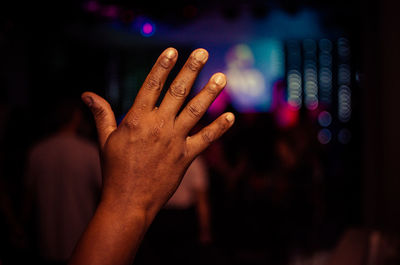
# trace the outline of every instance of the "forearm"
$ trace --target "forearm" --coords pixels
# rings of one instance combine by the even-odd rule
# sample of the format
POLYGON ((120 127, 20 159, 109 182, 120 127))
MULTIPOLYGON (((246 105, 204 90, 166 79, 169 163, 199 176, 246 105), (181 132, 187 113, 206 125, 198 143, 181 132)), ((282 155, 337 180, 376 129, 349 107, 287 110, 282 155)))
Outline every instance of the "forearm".
POLYGON ((117 205, 114 203, 102 202, 99 206, 94 216, 82 237, 77 245, 69 263, 71 265, 83 264, 88 265, 92 264, 101 265, 111 264, 116 265, 131 264, 142 239, 149 225, 154 217, 149 215, 145 212, 138 209, 132 208, 129 205, 121 203, 117 205))

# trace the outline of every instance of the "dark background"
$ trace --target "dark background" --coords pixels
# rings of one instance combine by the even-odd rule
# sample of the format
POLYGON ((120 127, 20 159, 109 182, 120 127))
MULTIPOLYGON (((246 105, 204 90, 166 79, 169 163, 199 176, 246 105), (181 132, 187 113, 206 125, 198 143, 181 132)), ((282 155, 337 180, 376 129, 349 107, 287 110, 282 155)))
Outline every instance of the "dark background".
MULTIPOLYGON (((399 119, 400 81, 400 41, 398 5, 389 0, 379 1, 315 1, 311 0, 295 1, 290 0, 278 1, 169 1, 159 2, 109 1, 97 1, 102 6, 115 6, 125 11, 117 17, 111 18, 99 12, 89 12, 82 1, 56 1, 45 3, 6 1, 0 9, 0 112, 1 168, 3 204, 10 206, 15 215, 19 215, 23 196, 22 183, 26 154, 32 144, 52 132, 52 110, 59 99, 72 97, 77 98, 84 91, 93 91, 108 99, 118 117, 122 117, 133 101, 137 91, 154 61, 164 48, 171 46, 178 48, 180 59, 171 75, 175 76, 185 59, 196 46, 190 42, 176 41, 165 36, 157 36, 145 37, 129 29, 137 16, 150 18, 157 24, 178 29, 197 20, 206 18, 210 12, 219 12, 228 21, 236 21, 244 8, 251 11, 254 21, 267 17, 271 10, 279 9, 293 15, 305 8, 312 8, 324 18, 320 22, 327 31, 337 29, 352 42, 352 118, 348 125, 352 133, 350 144, 342 145, 335 140, 324 146, 310 136, 309 155, 318 158, 323 169, 323 181, 315 189, 319 190, 324 209, 317 231, 311 228, 298 236, 317 234, 319 239, 312 238, 311 249, 332 249, 344 231, 353 227, 377 229, 396 236, 400 231, 400 165, 398 161, 400 145, 399 119), (114 79, 119 85, 118 95, 110 94, 110 84, 114 79), (128 73, 136 72, 135 78, 127 80, 128 73), (118 29, 110 27, 118 22, 118 29), (125 88, 134 86, 137 90, 130 90, 125 88)), ((291 133, 275 128, 270 113, 245 114, 229 108, 237 115, 237 123, 222 144, 232 165, 241 159, 241 154, 247 157, 248 167, 259 173, 270 170, 274 164, 273 148, 276 138, 291 133)), ((264 198, 248 198, 246 189, 237 193, 230 203, 239 214, 230 217, 236 218, 240 215, 253 216, 254 223, 237 220, 238 240, 253 249, 262 242, 268 249, 272 229, 264 229, 259 233, 247 228, 277 225, 269 217, 264 198), (242 236, 239 230, 249 232, 242 236)), ((299 122, 306 135, 316 135, 316 122, 302 108, 299 122)), ((14 246, 7 237, 7 232, 3 232, 0 255, 7 256, 26 251, 14 246)), ((221 215, 221 200, 218 196, 218 179, 211 180, 211 199, 215 206, 213 216, 221 215)), ((84 132, 90 139, 96 139, 92 123, 84 132)), ((217 233, 217 244, 226 244, 226 235, 217 233)), ((287 213, 295 219, 308 213, 294 214, 290 207, 287 213)), ((252 188, 251 182, 244 173, 244 186, 252 188)), ((5 221, 1 230, 10 231, 5 221)), ((287 222, 288 227, 297 227, 296 223, 287 222)), ((215 221, 216 228, 224 225, 215 221)), ((91 114, 86 113, 89 122, 91 114)), ((316 185, 312 180, 310 185, 316 185)))

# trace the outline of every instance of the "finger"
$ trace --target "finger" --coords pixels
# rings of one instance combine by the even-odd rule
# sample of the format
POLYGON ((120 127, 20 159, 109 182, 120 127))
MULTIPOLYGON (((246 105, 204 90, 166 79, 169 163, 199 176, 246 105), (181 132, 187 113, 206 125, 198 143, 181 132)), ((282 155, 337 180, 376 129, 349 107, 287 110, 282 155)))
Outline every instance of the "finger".
POLYGON ((142 86, 137 95, 134 103, 132 107, 127 114, 125 119, 129 119, 132 114, 138 111, 151 111, 153 110, 158 99, 164 84, 171 70, 176 63, 178 52, 173 48, 167 48, 159 57, 148 75, 145 80, 142 86))
POLYGON ((177 118, 175 124, 176 128, 186 136, 204 114, 208 108, 222 90, 226 84, 226 76, 222 73, 217 73, 212 76, 207 84, 200 92, 200 93, 191 100, 182 111, 177 118))
POLYGON ((117 126, 114 114, 109 104, 106 100, 92 92, 84 92, 81 97, 84 102, 90 109, 94 117, 98 134, 99 141, 101 149, 103 149, 105 143, 109 136, 117 127, 117 126))
POLYGON ((207 148, 210 144, 216 140, 221 136, 233 125, 235 117, 232 113, 225 113, 218 118, 209 125, 196 134, 190 137, 187 137, 186 140, 188 151, 189 158, 193 158, 199 154, 207 148))
POLYGON ((175 79, 172 83, 161 104, 159 109, 160 113, 166 114, 166 116, 175 117, 186 98, 189 93, 192 86, 197 76, 204 65, 208 58, 208 52, 204 49, 196 49, 192 53, 179 73, 175 79))

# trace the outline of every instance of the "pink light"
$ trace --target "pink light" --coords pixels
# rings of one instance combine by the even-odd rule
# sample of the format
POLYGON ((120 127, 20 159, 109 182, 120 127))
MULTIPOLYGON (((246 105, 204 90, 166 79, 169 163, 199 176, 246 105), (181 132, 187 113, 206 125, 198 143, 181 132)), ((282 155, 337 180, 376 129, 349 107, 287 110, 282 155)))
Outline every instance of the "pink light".
POLYGON ((140 29, 140 33, 145 37, 148 37, 152 36, 155 32, 155 26, 153 22, 148 20, 141 25, 140 29))
POLYGON ((214 117, 222 113, 226 108, 227 107, 230 100, 229 96, 224 89, 218 97, 217 97, 209 108, 208 111, 209 114, 214 117))
POLYGON ((298 123, 299 119, 299 112, 297 108, 293 107, 286 103, 287 104, 282 105, 277 109, 276 109, 274 113, 275 115, 275 120, 277 124, 280 128, 289 128, 294 126, 298 123))
POLYGON ((153 31, 153 25, 150 24, 152 23, 145 23, 142 28, 143 33, 147 35, 151 34, 153 31))
POLYGON ((273 100, 271 108, 272 112, 273 111, 276 123, 280 128, 289 128, 294 126, 298 123, 299 119, 299 113, 298 108, 294 107, 288 103, 285 99, 286 98, 285 93, 285 88, 283 80, 279 80, 274 83, 273 90, 273 100))

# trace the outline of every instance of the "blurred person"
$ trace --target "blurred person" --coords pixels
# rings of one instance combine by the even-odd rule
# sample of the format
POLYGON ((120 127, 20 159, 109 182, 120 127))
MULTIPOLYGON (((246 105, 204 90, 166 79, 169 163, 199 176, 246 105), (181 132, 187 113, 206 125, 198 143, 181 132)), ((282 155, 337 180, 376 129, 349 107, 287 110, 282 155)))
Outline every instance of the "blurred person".
POLYGON ((286 248, 286 251, 280 258, 285 260, 290 259, 294 256, 309 257, 310 255, 322 253, 326 249, 330 247, 330 241, 332 236, 326 234, 326 227, 322 225, 325 220, 325 212, 326 202, 324 198, 324 173, 318 158, 314 153, 318 151, 317 147, 311 137, 314 129, 303 124, 284 131, 280 133, 275 142, 275 154, 276 160, 270 181, 270 188, 271 192, 270 197, 275 213, 275 225, 280 244, 286 248), (279 237, 280 234, 285 236, 279 237))
POLYGON ((30 150, 27 161, 26 178, 27 197, 25 201, 25 215, 34 219, 34 242, 38 250, 39 259, 46 264, 65 264, 72 253, 74 247, 93 215, 99 199, 101 187, 101 169, 98 149, 95 144, 79 135, 79 131, 84 120, 82 111, 78 103, 71 100, 67 100, 58 104, 55 113, 55 120, 58 126, 56 132, 39 142, 30 150))
POLYGON ((199 155, 192 163, 189 167, 174 195, 170 198, 163 209, 158 213, 157 217, 151 226, 145 238, 137 259, 134 264, 163 264, 166 262, 173 264, 197 264, 199 257, 201 247, 209 246, 212 242, 211 228, 210 209, 208 194, 208 177, 207 167, 203 158, 199 155))
POLYGON ((239 210, 241 205, 239 200, 243 182, 243 176, 245 176, 248 163, 248 159, 245 152, 240 151, 229 154, 228 145, 226 141, 221 140, 216 142, 206 150, 204 157, 209 168, 210 182, 209 192, 211 209, 213 234, 213 242, 215 247, 222 251, 221 254, 225 255, 227 259, 231 259, 230 251, 234 252, 238 242, 242 240, 239 236, 239 231, 232 233, 238 226, 241 214, 243 213, 239 210))
POLYGON ((210 208, 208 196, 208 192, 209 178, 206 165, 204 159, 200 156, 198 156, 189 167, 177 190, 167 203, 165 207, 166 210, 189 210, 193 207, 196 212, 198 229, 197 229, 197 238, 200 243, 206 245, 212 242, 210 218, 210 208))
POLYGON ((128 264, 132 263, 143 237, 158 213, 176 190, 191 162, 213 142, 221 136, 233 125, 234 117, 233 113, 225 113, 194 135, 188 135, 226 84, 225 74, 215 73, 202 90, 180 110, 199 72, 208 59, 208 52, 203 49, 195 49, 169 88, 159 107, 155 106, 168 75, 176 62, 178 54, 174 48, 168 48, 160 55, 140 89, 131 108, 121 123, 117 126, 114 114, 108 102, 94 93, 86 92, 81 96, 93 113, 96 123, 103 160, 103 187, 100 203, 92 219, 76 247, 69 264, 128 264))

